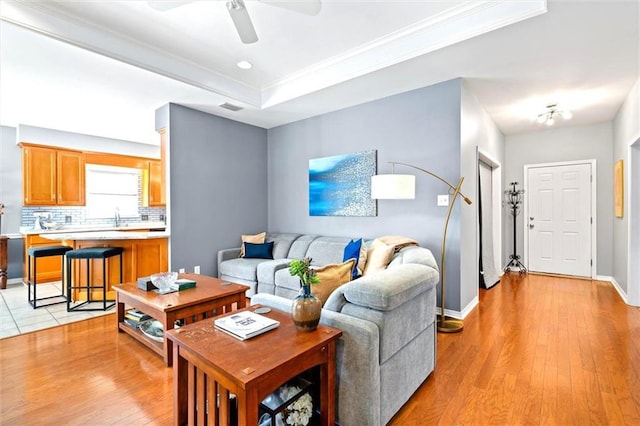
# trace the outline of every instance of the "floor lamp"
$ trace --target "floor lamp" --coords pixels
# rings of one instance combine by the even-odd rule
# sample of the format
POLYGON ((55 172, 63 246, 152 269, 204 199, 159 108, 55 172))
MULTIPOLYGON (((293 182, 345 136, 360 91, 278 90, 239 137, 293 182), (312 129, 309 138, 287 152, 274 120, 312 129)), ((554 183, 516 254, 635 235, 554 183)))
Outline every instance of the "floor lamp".
POLYGON ((415 199, 415 175, 403 175, 394 173, 395 165, 401 165, 421 171, 441 181, 449 187, 453 192, 452 198, 449 203, 448 209, 444 225, 441 245, 440 262, 441 300, 441 313, 438 320, 437 330, 441 332, 450 333, 462 331, 463 327, 463 321, 444 316, 445 315, 446 281, 446 261, 445 254, 447 229, 454 204, 459 194, 466 203, 470 205, 472 201, 459 191, 465 178, 461 176, 456 186, 453 185, 438 175, 425 169, 409 164, 397 162, 390 162, 393 168, 391 174, 372 176, 371 184, 371 195, 373 199, 415 199))

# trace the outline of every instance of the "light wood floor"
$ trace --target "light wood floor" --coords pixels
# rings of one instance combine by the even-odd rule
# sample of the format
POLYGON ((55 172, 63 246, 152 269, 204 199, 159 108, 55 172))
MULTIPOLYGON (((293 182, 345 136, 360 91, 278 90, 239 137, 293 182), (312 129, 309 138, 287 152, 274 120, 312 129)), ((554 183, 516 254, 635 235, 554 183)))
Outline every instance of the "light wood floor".
MULTIPOLYGON (((600 424, 611 425, 640 425, 640 309, 626 306, 609 283, 530 275, 509 274, 496 288, 480 292, 480 305, 468 316, 462 334, 438 334, 438 358, 436 370, 390 423, 395 426, 425 425, 488 424, 579 425, 600 424)), ((0 425, 55 424, 62 425, 120 425, 170 425, 172 417, 172 373, 159 358, 125 335, 116 333, 114 316, 111 315, 0 340, 0 425)))

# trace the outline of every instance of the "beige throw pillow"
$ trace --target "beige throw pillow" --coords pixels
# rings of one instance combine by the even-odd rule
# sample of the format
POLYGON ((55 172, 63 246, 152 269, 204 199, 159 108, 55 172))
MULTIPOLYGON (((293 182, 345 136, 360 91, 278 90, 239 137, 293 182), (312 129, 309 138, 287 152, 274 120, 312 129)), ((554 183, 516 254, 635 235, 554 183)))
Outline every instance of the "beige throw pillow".
POLYGON ((265 241, 266 236, 266 232, 263 232, 258 234, 252 235, 242 235, 241 238, 242 242, 239 257, 244 257, 244 243, 247 242, 257 244, 263 244, 265 241))
POLYGON ((340 264, 329 264, 319 268, 315 268, 317 277, 320 279, 320 283, 311 285, 311 290, 314 295, 320 299, 323 305, 333 291, 342 285, 350 281, 351 281, 353 268, 356 260, 352 258, 340 264))
POLYGON ((386 269, 392 258, 394 251, 394 246, 388 246, 378 239, 375 239, 370 246, 367 253, 367 260, 363 275, 380 271, 386 269))
POLYGON ((368 250, 365 242, 362 238, 362 243, 360 249, 359 258, 356 267, 358 271, 358 275, 361 276, 364 274, 364 270, 367 262, 367 258, 368 250))

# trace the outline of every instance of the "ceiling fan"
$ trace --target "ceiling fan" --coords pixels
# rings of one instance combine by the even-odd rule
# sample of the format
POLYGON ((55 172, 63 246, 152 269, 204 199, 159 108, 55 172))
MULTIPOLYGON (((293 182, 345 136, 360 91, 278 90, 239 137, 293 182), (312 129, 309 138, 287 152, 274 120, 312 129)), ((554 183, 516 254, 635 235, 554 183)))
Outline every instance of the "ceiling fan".
MULTIPOLYGON (((226 7, 234 24, 242 42, 246 44, 254 43, 258 41, 258 37, 246 7, 244 0, 226 0, 226 7)), ((280 7, 300 13, 315 16, 321 11, 321 0, 257 0, 264 3, 280 7)), ((191 1, 171 1, 153 0, 148 2, 151 7, 160 11, 165 11, 193 2, 191 1)))

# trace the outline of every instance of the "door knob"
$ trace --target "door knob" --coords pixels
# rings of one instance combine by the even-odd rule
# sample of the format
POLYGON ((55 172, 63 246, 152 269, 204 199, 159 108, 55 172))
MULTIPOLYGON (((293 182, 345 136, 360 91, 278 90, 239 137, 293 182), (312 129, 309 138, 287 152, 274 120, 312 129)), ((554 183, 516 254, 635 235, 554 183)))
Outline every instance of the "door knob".
POLYGON ((532 229, 533 229, 535 225, 533 224, 529 224, 529 228, 532 229))
POLYGON ((530 220, 534 220, 534 217, 530 217, 530 220))

